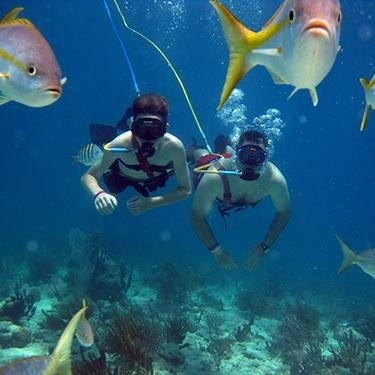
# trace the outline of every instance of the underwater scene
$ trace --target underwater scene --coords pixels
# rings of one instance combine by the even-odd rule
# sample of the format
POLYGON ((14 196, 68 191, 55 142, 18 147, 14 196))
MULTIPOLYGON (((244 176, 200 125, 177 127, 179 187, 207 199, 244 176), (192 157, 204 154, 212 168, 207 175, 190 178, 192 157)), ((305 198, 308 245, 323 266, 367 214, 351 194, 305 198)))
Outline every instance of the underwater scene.
POLYGON ((0 187, 1 224, 0 249, 0 374, 58 375, 173 375, 282 375, 375 374, 375 151, 375 0, 201 0, 26 0, 19 2, 5 0, 0 3, 0 121, 3 176, 0 187))

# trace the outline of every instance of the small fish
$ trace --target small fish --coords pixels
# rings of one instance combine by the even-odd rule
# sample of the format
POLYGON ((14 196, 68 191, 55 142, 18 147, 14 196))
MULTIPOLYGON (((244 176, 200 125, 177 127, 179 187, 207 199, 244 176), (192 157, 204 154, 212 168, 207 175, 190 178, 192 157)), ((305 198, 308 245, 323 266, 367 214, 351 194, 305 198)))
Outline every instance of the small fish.
POLYGON ((364 272, 375 278, 375 249, 369 249, 362 252, 358 254, 354 253, 338 235, 335 235, 341 247, 343 254, 343 260, 341 265, 337 273, 340 274, 346 270, 354 264, 358 265, 364 272))
POLYGON ((374 75, 370 82, 367 80, 363 78, 359 79, 364 89, 366 97, 366 105, 360 129, 360 132, 364 130, 367 124, 368 117, 369 111, 370 109, 374 110, 375 108, 375 73, 374 75))
POLYGON ((3 367, 0 367, 0 375, 56 375, 54 374, 63 375, 72 375, 71 364, 71 349, 74 333, 82 318, 87 310, 87 306, 84 306, 73 316, 63 332, 51 356, 35 356, 17 360, 3 367))
POLYGON ((219 15, 230 52, 230 62, 218 109, 222 107, 237 84, 246 73, 257 65, 263 65, 268 71, 276 84, 288 84, 295 87, 289 98, 293 96, 299 89, 308 89, 315 107, 318 103, 318 96, 315 88, 324 78, 333 66, 339 48, 340 28, 342 17, 339 0, 285 0, 277 11, 258 33, 246 28, 225 6, 214 0, 209 0, 219 15))
MULTIPOLYGON (((85 313, 83 313, 81 318, 79 322, 75 333, 78 340, 81 345, 85 347, 91 347, 94 343, 94 334, 91 326, 85 315, 85 313)), ((85 300, 83 300, 83 307, 86 307, 87 305, 85 300)))
POLYGON ((86 166, 90 166, 94 164, 101 159, 103 154, 103 150, 97 145, 93 143, 90 143, 85 146, 74 155, 72 156, 73 160, 73 161, 78 162, 86 166))
POLYGON ((53 52, 48 43, 42 35, 29 20, 17 17, 24 8, 18 7, 8 12, 0 21, 0 105, 4 104, 10 101, 15 101, 27 106, 36 107, 41 107, 50 105, 60 98, 62 91, 62 85, 66 82, 66 78, 61 78, 61 71, 53 52))

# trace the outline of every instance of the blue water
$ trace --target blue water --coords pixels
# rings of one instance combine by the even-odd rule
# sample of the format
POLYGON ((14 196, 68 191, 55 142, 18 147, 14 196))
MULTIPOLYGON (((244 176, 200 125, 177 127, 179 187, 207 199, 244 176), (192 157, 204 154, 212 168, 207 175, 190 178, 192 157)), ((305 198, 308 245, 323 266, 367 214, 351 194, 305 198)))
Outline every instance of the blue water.
MULTIPOLYGON (((92 200, 80 186, 80 177, 86 167, 72 164, 70 156, 88 142, 88 124, 92 122, 114 125, 134 98, 134 92, 128 68, 101 1, 43 1, 27 0, 23 15, 33 22, 50 43, 68 81, 61 99, 49 107, 34 109, 15 103, 6 104, 0 108, 2 175, 0 188, 1 226, 0 248, 5 252, 17 252, 21 259, 26 251, 26 242, 32 239, 40 243, 53 239, 66 241, 69 229, 77 227, 85 231, 95 228, 102 230, 120 257, 137 263, 152 264, 168 259, 187 259, 194 264, 214 264, 192 231, 189 220, 192 199, 134 217, 126 210, 125 201, 136 194, 129 190, 122 195, 119 209, 110 217, 96 214, 92 200)), ((265 113, 270 108, 278 109, 285 124, 272 159, 286 177, 290 191, 293 209, 292 219, 273 250, 277 256, 267 256, 260 268, 251 275, 235 270, 227 279, 239 280, 246 278, 266 279, 273 275, 289 284, 291 288, 329 288, 338 293, 350 292, 347 298, 374 296, 374 281, 356 266, 337 279, 336 272, 341 261, 341 251, 333 234, 338 233, 357 251, 375 244, 374 218, 375 206, 374 146, 375 142, 375 114, 371 113, 366 131, 360 134, 359 127, 364 107, 364 96, 359 77, 371 78, 374 72, 374 20, 375 2, 342 0, 343 16, 341 43, 342 48, 330 73, 318 87, 319 105, 314 109, 307 91, 301 91, 288 101, 291 86, 276 86, 262 67, 256 68, 243 79, 237 87, 243 91, 248 120, 265 113)), ((129 24, 151 38, 169 57, 183 80, 198 116, 210 142, 220 133, 230 133, 230 129, 216 117, 216 109, 226 73, 227 49, 216 13, 207 1, 190 0, 162 1, 135 0, 119 1, 129 24)), ((142 93, 158 92, 170 101, 170 131, 188 145, 193 137, 202 141, 180 88, 167 65, 149 44, 124 29, 112 3, 109 1, 116 24, 127 47, 142 93)), ((210 220, 221 244, 234 254, 241 263, 245 258, 245 251, 262 239, 274 213, 270 199, 251 210, 231 216, 228 231, 216 212, 210 220)), ((246 26, 259 30, 281 3, 275 0, 223 1, 246 26)), ((0 13, 4 13, 15 4, 9 0, 1 2, 0 13)), ((173 188, 173 178, 167 188, 173 188)))

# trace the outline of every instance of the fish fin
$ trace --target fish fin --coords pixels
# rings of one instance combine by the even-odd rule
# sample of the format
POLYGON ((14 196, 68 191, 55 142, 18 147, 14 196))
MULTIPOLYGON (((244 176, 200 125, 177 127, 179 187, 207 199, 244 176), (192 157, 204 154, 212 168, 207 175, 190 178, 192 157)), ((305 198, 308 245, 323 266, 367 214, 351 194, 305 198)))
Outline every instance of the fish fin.
POLYGON ((252 50, 253 55, 254 54, 258 54, 268 56, 273 56, 277 57, 281 56, 282 50, 282 48, 280 47, 278 48, 260 49, 256 49, 252 50))
POLYGON ((0 21, 0 23, 7 23, 16 19, 20 12, 22 12, 24 8, 20 7, 16 7, 12 9, 7 13, 5 15, 0 21))
POLYGON ((8 21, 3 23, 5 25, 19 26, 20 25, 32 27, 34 28, 34 26, 32 22, 27 19, 23 18, 19 18, 17 19, 8 21))
POLYGON ((265 29, 271 25, 283 8, 288 0, 285 0, 279 7, 275 13, 273 15, 266 23, 263 27, 262 29, 265 29))
POLYGON ((375 73, 369 83, 369 87, 373 87, 371 86, 375 85, 375 73))
POLYGON ((51 357, 51 360, 47 368, 42 375, 72 375, 71 366, 71 349, 73 337, 78 324, 80 321, 87 308, 88 307, 83 307, 74 315, 66 327, 61 336, 51 357))
POLYGON ((250 39, 257 34, 248 29, 225 7, 216 1, 210 0, 211 3, 219 15, 226 39, 230 52, 230 60, 225 83, 222 92, 219 105, 217 109, 220 109, 228 98, 234 88, 241 79, 252 67, 246 64, 245 57, 249 50, 248 44, 250 39))
POLYGON ((287 99, 289 100, 290 99, 294 96, 296 92, 300 90, 299 88, 295 87, 291 94, 289 95, 287 99))
POLYGON ((0 93, 0 105, 6 104, 6 103, 10 101, 10 99, 4 96, 0 93))
POLYGON ((343 260, 339 269, 337 273, 338 275, 345 271, 346 270, 351 266, 353 265, 356 259, 356 255, 346 244, 336 233, 336 237, 341 247, 343 254, 343 260))
POLYGON ((366 104, 365 109, 362 120, 360 128, 360 131, 364 131, 366 127, 368 119, 368 118, 370 107, 371 106, 366 104))
POLYGON ((367 91, 369 87, 369 82, 368 80, 364 78, 360 78, 360 82, 365 91, 367 91))
POLYGON ((267 71, 268 71, 272 78, 275 84, 281 85, 282 84, 288 84, 285 80, 273 71, 270 67, 266 66, 267 71))
POLYGON ((247 63, 246 58, 254 49, 259 50, 261 46, 280 31, 284 26, 286 21, 275 23, 271 23, 264 29, 257 33, 245 27, 226 7, 215 0, 210 0, 211 5, 214 7, 219 16, 230 52, 230 60, 225 83, 221 96, 218 108, 219 110, 223 105, 236 85, 241 79, 256 64, 247 63))
POLYGON ((316 89, 317 88, 312 88, 314 89, 309 89, 309 92, 312 100, 313 106, 317 106, 319 101, 318 95, 316 89))

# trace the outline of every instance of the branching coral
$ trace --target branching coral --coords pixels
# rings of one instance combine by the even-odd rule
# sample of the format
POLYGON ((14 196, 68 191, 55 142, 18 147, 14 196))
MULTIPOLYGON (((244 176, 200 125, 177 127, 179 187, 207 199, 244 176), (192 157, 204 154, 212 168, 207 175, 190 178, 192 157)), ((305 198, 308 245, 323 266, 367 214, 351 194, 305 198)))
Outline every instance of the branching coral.
POLYGON ((333 354, 333 364, 349 369, 351 374, 358 375, 373 374, 372 370, 369 369, 367 361, 369 353, 374 351, 373 350, 370 339, 360 339, 359 337, 355 337, 352 330, 349 330, 349 333, 345 332, 338 337, 338 348, 331 346, 327 349, 333 354))
POLYGON ((81 360, 74 363, 73 368, 73 374, 76 375, 127 375, 130 373, 127 370, 120 367, 114 367, 109 364, 106 359, 106 355, 103 349, 99 348, 99 355, 98 357, 92 354, 87 356, 86 357, 81 350, 81 360))
POLYGON ((324 336, 320 331, 320 314, 318 310, 310 306, 298 302, 298 303, 288 306, 276 336, 269 348, 270 351, 279 355, 286 364, 289 365, 293 374, 311 374, 318 369, 325 367, 321 349, 322 344, 324 340, 324 336))
POLYGON ((235 329, 233 334, 236 341, 241 342, 245 341, 251 333, 251 325, 253 324, 253 320, 251 320, 244 324, 239 326, 235 329))
POLYGON ((22 318, 30 319, 34 314, 36 310, 33 297, 24 290, 22 292, 18 291, 13 295, 7 298, 0 306, 0 317, 8 319, 17 324, 22 318))
POLYGON ((164 335, 167 342, 172 342, 177 344, 181 344, 185 338, 188 331, 192 331, 193 323, 186 316, 182 315, 183 316, 170 316, 165 320, 164 325, 164 335))
POLYGON ((191 271, 188 267, 182 267, 170 262, 160 265, 156 272, 144 279, 145 283, 157 291, 158 298, 160 305, 159 307, 168 310, 175 310, 186 302, 190 292, 201 285, 199 278, 200 276, 191 271))
POLYGON ((124 314, 115 316, 109 327, 109 331, 106 338, 107 348, 114 358, 123 360, 129 367, 129 369, 137 372, 145 370, 148 374, 153 372, 153 357, 160 344, 161 338, 161 330, 155 321, 148 320, 141 312, 133 310, 124 314))

